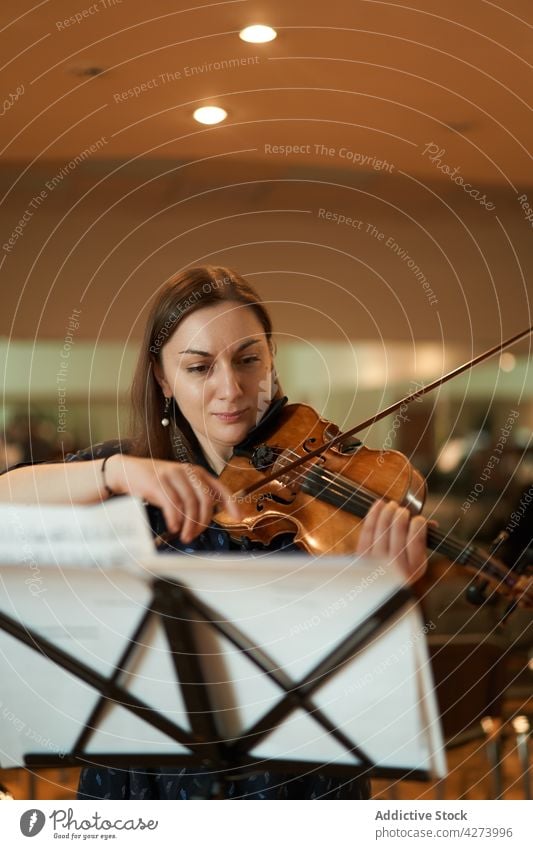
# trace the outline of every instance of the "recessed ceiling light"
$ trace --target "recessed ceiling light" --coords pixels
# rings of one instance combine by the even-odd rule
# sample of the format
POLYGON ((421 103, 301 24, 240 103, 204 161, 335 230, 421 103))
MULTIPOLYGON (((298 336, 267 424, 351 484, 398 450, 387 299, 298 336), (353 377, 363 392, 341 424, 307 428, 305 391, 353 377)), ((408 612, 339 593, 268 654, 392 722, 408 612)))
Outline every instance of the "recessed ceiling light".
POLYGON ((271 27, 263 25, 252 25, 245 28, 239 33, 239 37, 244 41, 252 43, 265 43, 271 41, 276 38, 277 32, 271 27))
POLYGON ((210 125, 218 123, 224 120, 227 116, 227 112, 222 108, 215 106, 207 106, 196 109, 194 112, 193 116, 195 120, 201 123, 210 125))

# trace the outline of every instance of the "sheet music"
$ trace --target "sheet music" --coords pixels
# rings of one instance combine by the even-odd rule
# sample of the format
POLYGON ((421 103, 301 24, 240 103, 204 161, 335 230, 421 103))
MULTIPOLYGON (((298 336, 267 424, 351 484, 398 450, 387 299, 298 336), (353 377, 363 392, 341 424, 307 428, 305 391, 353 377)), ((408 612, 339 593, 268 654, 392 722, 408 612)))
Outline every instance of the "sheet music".
MULTIPOLYGON (((25 585, 20 567, 1 568, 0 611, 28 626, 104 676, 108 675, 130 639, 149 599, 152 578, 161 575, 185 585, 213 610, 216 618, 236 625, 253 646, 261 647, 294 684, 301 680, 351 632, 403 585, 402 575, 388 564, 360 558, 270 554, 266 557, 244 555, 153 555, 142 562, 112 570, 42 568, 43 593, 35 598, 25 585)), ((436 776, 445 775, 444 751, 420 614, 415 604, 410 601, 361 652, 343 664, 312 695, 313 704, 379 767, 426 770, 436 776)), ((22 763, 25 752, 68 752, 97 699, 97 692, 0 629, 0 717, 0 767, 22 763)), ((263 675, 255 663, 203 622, 198 620, 199 654, 221 736, 230 740, 243 735, 284 696, 278 684, 263 675)), ((133 659, 122 667, 121 684, 183 729, 188 729, 185 705, 162 630, 152 627, 137 641, 133 659)), ((264 757, 356 765, 360 763, 354 751, 341 745, 311 714, 296 708, 267 736, 258 741, 250 753, 260 765, 264 757)), ((87 752, 183 754, 182 746, 117 704, 110 704, 88 745, 87 752)))
MULTIPOLYGON (((184 559, 170 556, 144 563, 146 571, 181 581, 219 614, 222 620, 234 623, 255 645, 261 647, 295 682, 305 675, 354 628, 404 585, 404 577, 391 565, 359 557, 313 557, 270 554, 266 557, 252 558, 221 555, 211 564, 205 556, 184 559)), ((314 693, 313 702, 381 767, 422 769, 441 777, 446 773, 442 739, 425 638, 426 629, 417 606, 413 602, 379 632, 367 647, 314 693)), ((220 731, 224 737, 242 733, 278 702, 282 692, 224 638, 216 635, 204 625, 198 626, 205 673, 215 683, 211 693, 220 711, 220 731)), ((355 761, 305 713, 296 711, 252 752, 259 758, 275 757, 345 763, 355 761)))
POLYGON ((38 566, 55 565, 63 567, 111 567, 117 565, 133 566, 137 560, 154 555, 156 551, 146 512, 140 499, 128 496, 114 498, 96 505, 10 504, 0 504, 0 564, 19 565, 26 568, 29 579, 38 566))
MULTIPOLYGON (((0 571, 0 611, 16 621, 31 627, 36 633, 101 675, 109 678, 137 625, 152 594, 147 582, 123 570, 70 569, 64 572, 52 567, 41 569, 42 580, 40 595, 31 594, 21 578, 20 567, 3 567, 0 571)), ((25 752, 63 753, 71 750, 98 698, 97 691, 20 641, 0 630, 0 767, 5 768, 22 764, 25 752)), ((141 735, 132 715, 126 712, 126 719, 121 728, 115 730, 114 740, 105 740, 107 750, 123 745, 138 750, 141 735)), ((142 743, 156 747, 159 743, 153 728, 147 725, 148 733, 142 743)), ((161 703, 158 681, 150 680, 149 687, 155 690, 161 703)), ((174 698, 175 710, 179 709, 179 702, 174 698)), ((148 674, 143 681, 148 684, 148 674)))

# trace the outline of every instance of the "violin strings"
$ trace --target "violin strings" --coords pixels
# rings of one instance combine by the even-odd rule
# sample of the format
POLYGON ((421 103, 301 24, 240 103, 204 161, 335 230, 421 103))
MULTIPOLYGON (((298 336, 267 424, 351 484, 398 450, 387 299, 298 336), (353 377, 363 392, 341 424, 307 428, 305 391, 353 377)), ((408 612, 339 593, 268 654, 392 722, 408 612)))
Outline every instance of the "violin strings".
MULTIPOLYGON (((478 551, 471 545, 465 545, 462 541, 446 536, 430 526, 428 530, 428 542, 433 550, 439 550, 455 562, 472 565, 479 571, 494 578, 498 583, 508 585, 513 588, 516 582, 515 577, 510 571, 503 573, 499 566, 487 556, 478 551)), ((360 507, 366 507, 377 499, 369 494, 357 492, 350 482, 344 483, 345 479, 326 470, 316 468, 308 472, 307 479, 313 479, 322 483, 326 481, 336 484, 336 493, 347 493, 341 500, 337 496, 329 500, 341 507, 354 504, 360 507)), ((329 494, 332 486, 323 486, 321 491, 329 494)), ((524 589, 525 598, 529 598, 529 593, 524 589)))
MULTIPOLYGON (((429 532, 431 547, 453 557, 456 562, 466 558, 478 568, 484 568, 486 564, 486 558, 469 545, 465 546, 461 541, 446 536, 430 527, 429 532)), ((354 504, 365 508, 372 504, 377 499, 365 494, 360 494, 356 489, 352 492, 349 484, 345 484, 341 476, 334 476, 329 471, 326 475, 323 470, 315 470, 312 478, 317 482, 336 483, 336 492, 344 500, 335 499, 339 507, 348 504, 354 504)), ((332 489, 325 484, 324 491, 332 489)))
MULTIPOLYGON (((298 471, 293 477, 293 482, 309 485, 313 494, 326 500, 342 509, 352 508, 351 512, 355 513, 362 518, 378 497, 359 489, 357 489, 349 479, 321 468, 316 463, 302 473, 298 471)), ((460 541, 448 536, 430 526, 428 530, 428 542, 431 548, 448 556, 455 562, 463 564, 471 564, 480 571, 493 575, 499 581, 513 585, 514 581, 509 573, 503 576, 497 566, 470 545, 465 545, 460 541)), ((291 459, 300 456, 294 451, 289 449, 286 453, 291 459)))
MULTIPOLYGON (((516 578, 510 570, 504 572, 489 556, 484 554, 471 545, 449 536, 429 526, 428 531, 428 544, 432 548, 443 553, 454 561, 464 565, 471 565, 478 570, 498 581, 513 588, 516 583, 516 578)), ((313 473, 313 478, 330 481, 336 485, 336 492, 343 496, 342 502, 338 498, 332 499, 340 506, 356 504, 365 508, 377 499, 370 494, 355 490, 351 482, 339 475, 335 476, 331 472, 317 468, 313 473)), ((322 490, 326 492, 332 487, 327 487, 322 490)), ((527 590, 524 594, 528 597, 527 590)))

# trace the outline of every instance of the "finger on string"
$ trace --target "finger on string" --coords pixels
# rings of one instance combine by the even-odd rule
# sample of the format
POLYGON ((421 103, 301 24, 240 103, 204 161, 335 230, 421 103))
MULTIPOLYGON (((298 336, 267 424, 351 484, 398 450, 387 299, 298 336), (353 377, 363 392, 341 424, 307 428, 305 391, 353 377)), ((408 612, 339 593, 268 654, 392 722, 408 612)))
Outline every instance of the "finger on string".
POLYGON ((407 554, 406 550, 408 535, 408 531, 410 519, 410 514, 407 508, 403 507, 399 507, 395 512, 392 518, 390 530, 390 537, 389 554, 394 558, 403 559, 407 560, 407 554))
POLYGON ((381 511, 376 524, 372 549, 372 553, 376 556, 388 557, 390 555, 391 543, 391 531, 394 518, 398 509, 398 503, 390 500, 381 511))
POLYGON ((358 541, 357 550, 357 554, 369 554, 371 553, 375 529, 379 516, 385 505, 384 501, 380 499, 373 504, 362 523, 358 541))

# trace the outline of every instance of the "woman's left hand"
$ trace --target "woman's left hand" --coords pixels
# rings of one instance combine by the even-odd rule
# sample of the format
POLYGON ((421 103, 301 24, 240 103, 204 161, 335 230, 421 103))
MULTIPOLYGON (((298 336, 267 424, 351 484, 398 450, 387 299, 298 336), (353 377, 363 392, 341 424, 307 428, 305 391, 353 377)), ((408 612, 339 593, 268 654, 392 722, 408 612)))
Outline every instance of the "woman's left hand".
POLYGON ((427 566, 427 521, 421 516, 412 517, 408 509, 400 506, 394 501, 378 500, 372 507, 363 521, 357 549, 357 554, 374 556, 394 562, 405 574, 409 583, 413 583, 423 575, 427 566))

